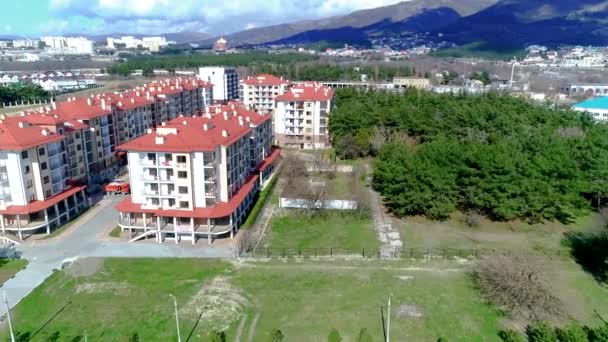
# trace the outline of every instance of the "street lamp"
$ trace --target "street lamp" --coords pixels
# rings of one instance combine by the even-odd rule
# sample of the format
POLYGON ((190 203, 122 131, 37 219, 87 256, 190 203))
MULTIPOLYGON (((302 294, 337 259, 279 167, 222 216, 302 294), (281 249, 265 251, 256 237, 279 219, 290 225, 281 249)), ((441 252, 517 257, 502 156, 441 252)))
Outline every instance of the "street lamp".
POLYGON ((11 342, 15 342, 15 336, 13 331, 11 319, 10 314, 10 310, 5 290, 3 287, 3 291, 4 301, 6 306, 8 323, 9 327, 10 336, 11 338, 11 342))
POLYGON ((178 342, 181 342, 181 338, 179 325, 179 321, 177 303, 176 296, 172 293, 168 294, 173 298, 175 314, 176 324, 176 328, 177 332, 178 342))

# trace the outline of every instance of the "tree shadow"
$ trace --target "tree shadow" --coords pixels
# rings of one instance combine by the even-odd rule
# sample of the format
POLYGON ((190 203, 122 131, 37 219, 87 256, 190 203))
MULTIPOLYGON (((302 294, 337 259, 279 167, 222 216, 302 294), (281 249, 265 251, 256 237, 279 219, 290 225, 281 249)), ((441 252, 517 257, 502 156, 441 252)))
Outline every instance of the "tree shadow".
POLYGON ((72 304, 72 301, 69 301, 62 307, 51 317, 39 328, 32 334, 31 335, 31 340, 35 337, 41 332, 58 316, 70 305, 72 304))
POLYGON ((203 314, 203 311, 201 311, 195 323, 189 333, 186 339, 186 342, 190 341, 191 337, 192 339, 193 334, 200 322, 203 314))
POLYGON ((571 256, 584 270, 590 274, 599 282, 605 283, 608 282, 608 231, 597 233, 592 233, 570 232, 564 234, 564 244, 569 247, 571 256))

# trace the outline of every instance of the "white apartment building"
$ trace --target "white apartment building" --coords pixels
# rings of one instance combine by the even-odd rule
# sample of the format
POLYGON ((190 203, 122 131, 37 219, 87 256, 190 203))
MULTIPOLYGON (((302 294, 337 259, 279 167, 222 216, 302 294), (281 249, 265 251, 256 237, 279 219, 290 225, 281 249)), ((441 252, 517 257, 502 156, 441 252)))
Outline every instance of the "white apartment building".
POLYGON ((282 95, 287 91, 291 83, 287 80, 268 74, 263 74, 261 75, 248 77, 240 82, 240 91, 239 98, 244 104, 257 111, 264 114, 271 113, 275 107, 275 97, 282 95))
POLYGON ((211 83, 213 86, 213 92, 214 100, 219 101, 227 101, 234 100, 239 98, 239 77, 235 68, 225 67, 200 67, 198 77, 204 81, 211 83))
POLYGON ((82 127, 77 123, 57 120, 51 117, 44 118, 40 116, 36 117, 35 124, 30 123, 30 118, 21 116, 7 117, 3 115, 0 118, 0 231, 8 238, 7 234, 16 234, 20 240, 29 235, 41 230, 49 234, 51 230, 67 222, 86 208, 85 186, 79 186, 77 177, 71 177, 68 155, 68 144, 73 143, 73 133, 82 134, 82 127))
POLYGON ((158 36, 146 37, 139 39, 132 36, 124 36, 120 38, 115 38, 107 37, 107 47, 110 49, 115 49, 117 44, 124 44, 126 49, 136 49, 140 46, 152 52, 158 52, 161 48, 166 46, 169 44, 165 37, 158 36))
POLYGON ((40 38, 45 44, 51 52, 58 54, 92 54, 94 51, 94 42, 90 40, 83 37, 58 37, 49 36, 45 37, 40 38))
POLYGON ((38 44, 39 42, 38 40, 28 39, 19 39, 17 40, 13 40, 12 42, 13 48, 38 48, 38 44))
POLYGON ((333 103, 334 89, 312 82, 307 82, 293 86, 288 92, 275 98, 276 104, 276 109, 274 113, 274 124, 276 143, 281 146, 303 149, 324 148, 329 147, 330 143, 328 127, 330 113, 333 107, 333 103))
POLYGON ((159 243, 168 239, 177 243, 181 240, 191 241, 194 245, 199 238, 205 238, 210 242, 215 238, 225 236, 233 237, 252 205, 256 194, 272 173, 280 151, 271 149, 272 131, 270 117, 246 109, 244 105, 232 102, 227 105, 211 107, 200 117, 178 117, 140 137, 120 146, 119 150, 128 151, 128 163, 132 195, 116 206, 120 213, 119 226, 131 232, 132 242, 153 237, 159 243))

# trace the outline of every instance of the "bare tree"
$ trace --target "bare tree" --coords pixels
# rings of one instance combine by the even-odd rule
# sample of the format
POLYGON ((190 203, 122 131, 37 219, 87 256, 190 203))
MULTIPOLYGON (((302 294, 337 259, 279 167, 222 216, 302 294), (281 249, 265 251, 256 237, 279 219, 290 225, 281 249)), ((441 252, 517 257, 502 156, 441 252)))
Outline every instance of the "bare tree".
POLYGON ((521 255, 505 254, 495 254, 480 261, 473 271, 472 276, 484 298, 506 312, 517 318, 523 318, 529 320, 545 320, 563 317, 564 313, 562 303, 551 293, 548 283, 541 277, 542 271, 541 262, 535 257, 525 257, 521 255))

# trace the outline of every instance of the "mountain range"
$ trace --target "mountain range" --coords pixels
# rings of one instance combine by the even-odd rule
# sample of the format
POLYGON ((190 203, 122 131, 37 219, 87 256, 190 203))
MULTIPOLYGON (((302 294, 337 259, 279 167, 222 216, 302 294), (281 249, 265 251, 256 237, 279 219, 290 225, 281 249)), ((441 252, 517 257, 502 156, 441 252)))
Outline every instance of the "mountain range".
POLYGON ((338 16, 317 20, 302 21, 246 30, 228 35, 226 39, 233 45, 280 44, 300 44, 315 43, 323 41, 328 42, 370 45, 374 40, 390 38, 394 41, 414 36, 423 36, 432 41, 445 41, 457 44, 484 43, 492 46, 521 47, 532 44, 542 44, 552 46, 567 44, 590 45, 608 45, 608 0, 412 0, 398 3, 393 5, 358 11, 342 16, 338 16))

